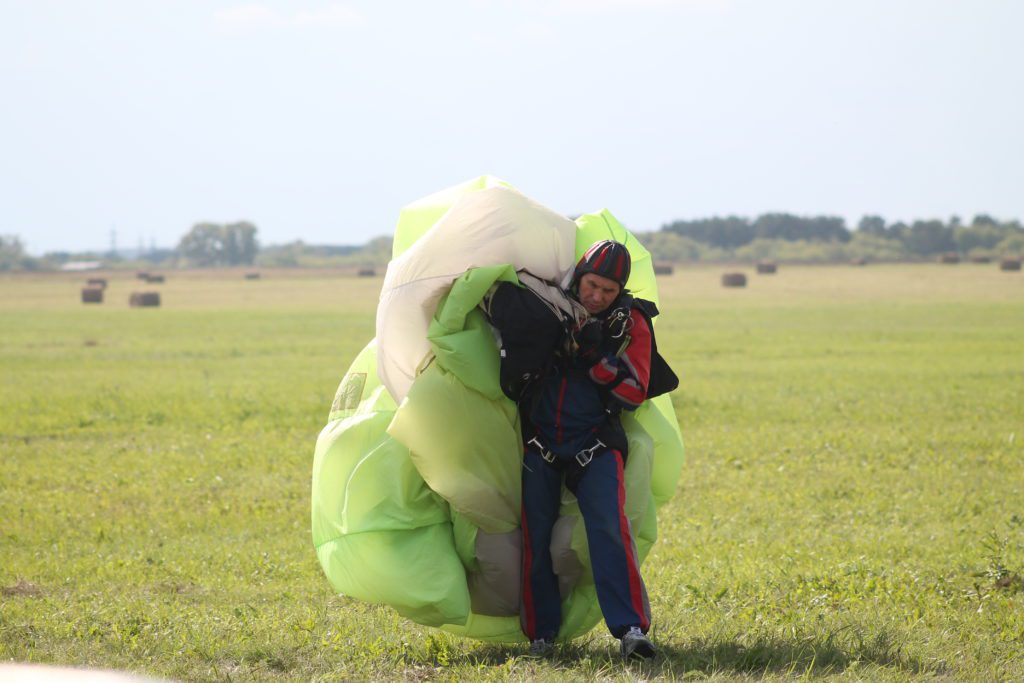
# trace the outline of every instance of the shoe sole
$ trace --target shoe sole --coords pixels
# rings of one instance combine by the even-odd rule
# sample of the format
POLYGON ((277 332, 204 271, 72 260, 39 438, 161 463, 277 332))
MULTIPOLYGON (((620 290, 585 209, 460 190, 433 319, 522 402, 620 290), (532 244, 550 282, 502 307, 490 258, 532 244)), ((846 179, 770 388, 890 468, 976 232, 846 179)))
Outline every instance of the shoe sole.
POLYGON ((653 646, 653 645, 642 643, 636 646, 632 651, 624 655, 625 659, 651 659, 656 655, 657 651, 653 646))

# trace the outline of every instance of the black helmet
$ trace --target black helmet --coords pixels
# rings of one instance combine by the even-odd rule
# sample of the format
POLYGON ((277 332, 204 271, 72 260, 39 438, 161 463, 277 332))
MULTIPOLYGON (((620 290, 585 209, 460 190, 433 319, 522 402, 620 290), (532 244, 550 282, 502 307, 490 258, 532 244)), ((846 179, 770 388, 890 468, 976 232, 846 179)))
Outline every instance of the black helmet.
POLYGON ((604 240, 596 243, 591 246, 576 265, 573 280, 574 285, 578 285, 580 279, 586 274, 591 273, 616 281, 623 290, 630 275, 631 261, 629 252, 623 244, 612 240, 604 240))

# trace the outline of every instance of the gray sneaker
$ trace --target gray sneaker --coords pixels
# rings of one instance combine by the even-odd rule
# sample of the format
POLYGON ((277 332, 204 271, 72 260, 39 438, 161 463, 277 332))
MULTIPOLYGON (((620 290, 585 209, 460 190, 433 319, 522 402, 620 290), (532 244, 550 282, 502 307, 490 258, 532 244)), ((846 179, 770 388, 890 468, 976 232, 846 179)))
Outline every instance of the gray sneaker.
POLYGON ((621 654, 624 659, 648 659, 654 657, 657 651, 653 644, 639 628, 634 626, 621 638, 621 654))
POLYGON ((554 645, 552 641, 542 638, 531 641, 528 651, 528 656, 532 658, 544 658, 553 654, 554 650, 554 645))

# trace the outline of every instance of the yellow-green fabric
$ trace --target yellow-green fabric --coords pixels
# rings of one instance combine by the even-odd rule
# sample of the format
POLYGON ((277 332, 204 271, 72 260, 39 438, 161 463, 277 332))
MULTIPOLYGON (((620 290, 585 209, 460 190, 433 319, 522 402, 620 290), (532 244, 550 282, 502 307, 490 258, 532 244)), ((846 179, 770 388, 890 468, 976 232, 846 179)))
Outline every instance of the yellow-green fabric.
MULTIPOLYGON (((518 542, 522 447, 516 406, 501 393, 498 381, 499 358, 495 337, 477 305, 496 281, 517 281, 514 262, 476 267, 454 277, 449 290, 438 304, 427 332, 431 353, 399 406, 377 377, 375 340, 360 353, 341 382, 326 425, 316 442, 312 485, 312 531, 318 559, 335 590, 367 602, 388 604, 410 620, 481 640, 512 642, 522 640, 518 615, 519 566, 494 567, 493 557, 479 555, 500 548, 505 559, 518 542)), ((626 507, 642 562, 657 537, 656 508, 672 497, 683 461, 682 441, 669 396, 646 402, 623 420, 631 447, 626 469, 626 507)), ((585 633, 601 620, 583 526, 574 497, 566 491, 561 506, 568 542, 560 552, 573 582, 563 594, 563 625, 558 638, 569 639, 585 633)), ((630 248, 634 264, 628 286, 640 298, 658 301, 650 255, 607 210, 577 219, 577 258, 596 240, 613 238, 630 248)), ((485 176, 407 207, 402 211, 395 237, 396 256, 421 237, 460 195, 504 182, 485 176)))

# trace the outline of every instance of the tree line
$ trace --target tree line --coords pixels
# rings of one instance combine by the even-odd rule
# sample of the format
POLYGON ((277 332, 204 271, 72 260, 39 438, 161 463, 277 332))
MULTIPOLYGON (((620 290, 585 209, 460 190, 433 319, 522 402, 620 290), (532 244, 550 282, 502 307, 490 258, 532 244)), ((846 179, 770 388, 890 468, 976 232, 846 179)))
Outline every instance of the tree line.
POLYGON ((50 252, 41 257, 33 257, 27 253, 19 236, 0 235, 0 271, 21 270, 54 270, 71 261, 94 261, 103 263, 105 267, 126 268, 147 265, 190 267, 264 266, 270 267, 358 267, 381 265, 390 260, 392 240, 390 236, 374 238, 364 245, 312 245, 299 240, 286 244, 263 246, 259 243, 257 226, 248 220, 229 223, 200 222, 194 225, 180 238, 176 247, 122 252, 103 251, 73 252, 50 252))
MULTIPOLYGON (((752 219, 737 216, 715 217, 673 221, 652 232, 636 234, 657 260, 678 261, 774 259, 815 262, 839 261, 860 258, 895 261, 921 259, 952 252, 967 256, 1011 256, 1024 254, 1024 228, 1018 220, 1000 221, 986 214, 976 214, 968 225, 955 215, 947 220, 920 220, 889 223, 879 215, 865 215, 852 230, 842 217, 825 215, 805 217, 787 213, 767 213, 752 219)), ((113 253, 96 252, 86 253, 53 252, 37 258, 27 254, 18 236, 0 234, 0 270, 51 270, 70 260, 102 260, 108 265, 142 263, 201 267, 236 266, 325 267, 384 264, 390 259, 391 237, 378 237, 361 246, 308 245, 303 241, 260 247, 257 227, 247 220, 228 223, 199 222, 191 227, 173 249, 154 249, 129 259, 113 253)))
POLYGON ((755 239, 773 239, 849 242, 851 235, 842 217, 820 216, 807 218, 785 213, 767 213, 753 220, 736 216, 706 218, 689 221, 677 221, 663 226, 662 230, 676 233, 702 243, 721 248, 737 248, 750 243, 755 239))
POLYGON ((656 257, 666 260, 709 260, 733 258, 774 258, 813 261, 832 261, 862 257, 886 260, 913 260, 954 252, 966 256, 975 255, 994 256, 1024 253, 1024 226, 1017 220, 999 221, 986 214, 977 214, 968 225, 955 215, 948 220, 922 220, 889 223, 879 215, 864 215, 852 231, 842 217, 828 215, 805 217, 784 213, 767 213, 752 219, 734 216, 679 220, 663 225, 659 232, 649 233, 640 237, 656 257))

